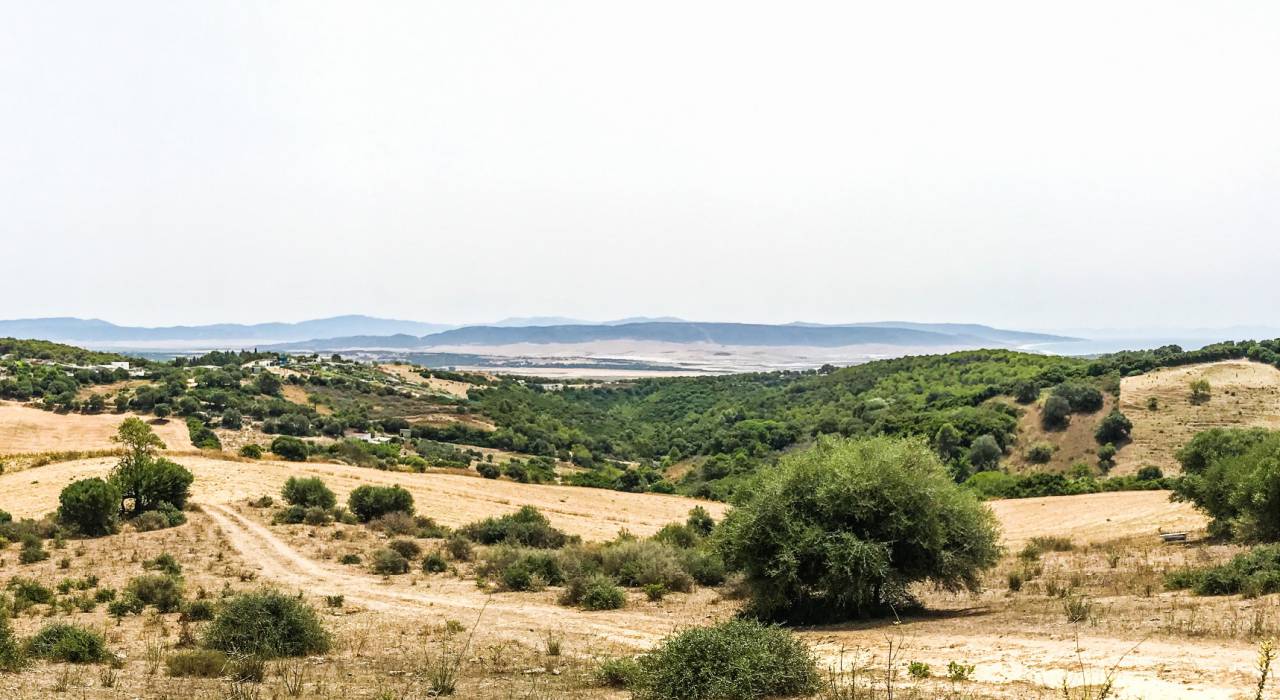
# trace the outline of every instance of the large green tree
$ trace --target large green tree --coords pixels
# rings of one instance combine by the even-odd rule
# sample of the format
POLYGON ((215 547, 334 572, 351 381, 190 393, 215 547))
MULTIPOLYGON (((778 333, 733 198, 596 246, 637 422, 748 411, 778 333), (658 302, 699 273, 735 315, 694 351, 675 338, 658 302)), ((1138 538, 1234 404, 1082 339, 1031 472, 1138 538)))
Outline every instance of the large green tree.
POLYGON ((996 563, 1000 552, 996 517, 972 493, 956 485, 931 448, 920 440, 878 437, 859 440, 821 439, 813 449, 784 458, 777 468, 762 472, 745 492, 750 495, 724 519, 714 538, 730 564, 744 573, 751 593, 751 612, 765 618, 795 621, 826 622, 878 614, 913 602, 907 587, 914 582, 928 580, 946 589, 978 589, 980 573, 996 563))
POLYGON ((111 473, 109 481, 119 491, 121 502, 119 510, 129 516, 134 516, 167 503, 179 509, 183 508, 189 495, 189 488, 194 479, 190 471, 178 464, 158 456, 158 451, 166 446, 148 425, 136 417, 129 417, 121 424, 114 439, 124 447, 125 452, 111 473))

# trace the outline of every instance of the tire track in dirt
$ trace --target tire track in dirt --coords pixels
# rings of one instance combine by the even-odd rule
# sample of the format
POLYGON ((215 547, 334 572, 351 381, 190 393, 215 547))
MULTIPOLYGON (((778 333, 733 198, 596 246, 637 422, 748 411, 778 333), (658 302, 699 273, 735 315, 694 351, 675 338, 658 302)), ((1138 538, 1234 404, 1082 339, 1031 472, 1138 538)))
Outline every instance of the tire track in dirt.
POLYGON ((487 594, 472 583, 455 579, 432 580, 428 589, 408 589, 385 583, 381 577, 330 568, 299 553, 264 526, 223 505, 206 504, 201 507, 250 566, 257 567, 262 577, 274 583, 294 587, 319 595, 342 595, 345 599, 381 613, 417 618, 427 615, 443 617, 456 616, 466 624, 483 610, 482 629, 536 642, 550 628, 564 634, 587 636, 632 648, 647 648, 673 628, 670 619, 642 610, 589 612, 522 599, 520 594, 487 594))

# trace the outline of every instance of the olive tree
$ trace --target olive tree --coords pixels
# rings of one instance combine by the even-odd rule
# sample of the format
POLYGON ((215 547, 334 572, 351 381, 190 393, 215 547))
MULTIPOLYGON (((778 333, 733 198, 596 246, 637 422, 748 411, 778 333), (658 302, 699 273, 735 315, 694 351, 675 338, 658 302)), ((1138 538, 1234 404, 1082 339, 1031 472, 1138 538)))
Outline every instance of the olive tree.
POLYGON ((976 471, 984 471, 993 469, 997 467, 1000 459, 1003 455, 1003 450, 994 436, 989 434, 985 434, 977 437, 971 444, 969 453, 970 463, 976 471))
POLYGON ((1051 395, 1044 403, 1041 414, 1042 426, 1048 430, 1059 430, 1066 427, 1070 419, 1071 411, 1071 405, 1068 399, 1058 395, 1051 395))
POLYGON ((932 449, 922 441, 882 437, 854 440, 823 438, 812 449, 783 458, 778 468, 762 471, 744 492, 748 497, 725 517, 713 538, 729 565, 743 572, 751 595, 750 612, 766 619, 825 622, 875 615, 914 602, 907 588, 916 581, 930 581, 947 590, 978 589, 981 572, 995 565, 999 558, 998 527, 994 514, 971 493, 954 483, 932 449))
POLYGON ((1133 427, 1131 422, 1119 409, 1114 409, 1101 420, 1095 432, 1095 438, 1098 443, 1104 445, 1109 443, 1114 444, 1121 443, 1129 439, 1133 427))

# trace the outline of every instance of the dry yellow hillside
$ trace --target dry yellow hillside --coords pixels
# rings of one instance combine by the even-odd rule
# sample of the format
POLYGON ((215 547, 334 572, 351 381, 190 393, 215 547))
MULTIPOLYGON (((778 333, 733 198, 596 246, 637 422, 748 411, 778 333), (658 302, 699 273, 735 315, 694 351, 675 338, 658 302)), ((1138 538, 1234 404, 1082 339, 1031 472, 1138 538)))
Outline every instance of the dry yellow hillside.
POLYGON ((1034 471, 1065 472, 1074 464, 1082 462, 1092 466, 1097 464, 1097 450, 1099 446, 1094 437, 1098 422, 1114 408, 1116 402, 1112 396, 1104 394, 1104 406, 1094 413, 1072 413, 1068 426, 1062 430, 1048 431, 1043 428, 1041 411, 1044 399, 1048 396, 1047 391, 1037 403, 1024 407, 1024 412, 1018 423, 1016 443, 1005 464, 1012 471, 1034 471), (1026 457, 1027 452, 1035 445, 1042 442, 1051 444, 1056 448, 1050 461, 1045 464, 1033 464, 1026 457))
MULTIPOLYGON (((83 451, 112 449, 116 447, 111 438, 124 418, 135 415, 107 413, 91 415, 54 413, 12 402, 0 401, 0 454, 13 454, 76 450, 83 451)), ((152 424, 154 430, 170 449, 192 449, 187 427, 180 419, 152 424)))
POLYGON ((1233 360, 1160 370, 1122 380, 1120 407, 1133 423, 1132 442, 1119 451, 1115 474, 1128 474, 1147 464, 1159 467, 1167 474, 1177 474, 1180 468, 1173 454, 1197 433, 1213 427, 1251 427, 1280 428, 1280 370, 1268 365, 1241 360, 1233 360), (1203 405, 1192 405, 1189 399, 1189 383, 1199 379, 1207 379, 1212 387, 1212 398, 1203 405), (1148 402, 1154 396, 1159 406, 1154 412, 1148 408, 1148 402))

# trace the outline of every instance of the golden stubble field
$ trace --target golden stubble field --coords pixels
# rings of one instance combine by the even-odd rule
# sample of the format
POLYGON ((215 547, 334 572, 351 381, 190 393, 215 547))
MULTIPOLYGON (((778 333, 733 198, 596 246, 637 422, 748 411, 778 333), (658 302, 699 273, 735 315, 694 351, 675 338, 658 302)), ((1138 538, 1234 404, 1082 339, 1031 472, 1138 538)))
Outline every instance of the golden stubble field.
MULTIPOLYGON (((122 420, 135 414, 104 413, 92 415, 78 414, 59 414, 8 401, 0 401, 0 455, 75 450, 85 451, 114 449, 116 445, 111 440, 122 420)), ((152 424, 152 428, 170 449, 192 449, 188 429, 182 419, 157 422, 144 416, 152 424)))
POLYGON ((1164 369, 1121 380, 1120 408, 1133 422, 1132 442, 1118 452, 1115 474, 1129 474, 1148 464, 1159 467, 1167 474, 1177 474, 1180 470, 1174 453, 1200 431, 1218 427, 1249 427, 1280 428, 1280 370, 1268 365, 1241 360, 1219 362, 1164 369), (1200 379, 1210 381, 1212 394, 1208 403, 1193 405, 1189 399, 1191 382, 1200 379), (1156 410, 1148 409, 1148 401, 1153 398, 1157 401, 1156 410))

